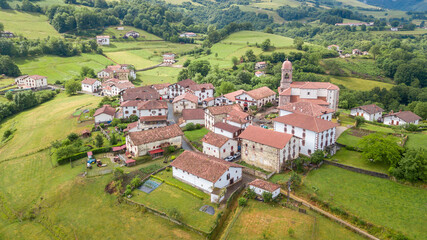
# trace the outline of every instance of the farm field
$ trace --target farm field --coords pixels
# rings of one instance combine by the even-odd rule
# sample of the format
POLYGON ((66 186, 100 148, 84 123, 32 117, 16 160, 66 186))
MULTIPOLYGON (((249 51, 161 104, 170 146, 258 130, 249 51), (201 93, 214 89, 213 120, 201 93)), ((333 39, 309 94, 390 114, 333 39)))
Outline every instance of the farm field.
POLYGON ((0 149, 0 162, 5 159, 14 156, 22 155, 48 146, 52 141, 64 138, 71 132, 79 133, 93 122, 77 123, 77 118, 72 118, 71 115, 77 108, 84 106, 91 108, 96 107, 101 98, 88 95, 79 95, 71 97, 67 97, 63 92, 53 99, 34 108, 20 113, 2 122, 0 129, 0 135, 12 126, 17 129, 12 139, 0 149))
POLYGON ((363 169, 388 174, 389 165, 384 163, 373 163, 366 161, 368 160, 363 159, 360 152, 352 151, 343 148, 336 152, 337 153, 331 157, 331 160, 335 161, 338 163, 363 169))
MULTIPOLYGON (((65 1, 57 0, 40 0, 42 1, 37 1, 37 5, 38 5, 43 8, 44 7, 48 7, 54 5, 67 5, 63 2, 65 1)), ((13 7, 17 4, 21 5, 22 2, 20 1, 14 0, 9 2, 9 5, 13 7)))
POLYGON ((48 83, 53 84, 56 80, 63 81, 73 79, 75 76, 80 74, 81 67, 86 66, 94 69, 96 72, 101 70, 107 66, 113 64, 113 62, 101 55, 95 54, 83 54, 80 56, 67 57, 49 56, 45 56, 34 58, 19 59, 15 60, 20 69, 23 74, 34 74, 46 76, 48 77, 48 83))
POLYGON ((33 39, 51 37, 58 37, 62 36, 49 24, 47 17, 41 14, 35 13, 26 13, 13 10, 0 10, 0 21, 4 26, 5 31, 10 31, 16 34, 21 34, 25 37, 33 39))
POLYGON ((157 68, 141 72, 137 72, 137 77, 138 75, 142 82, 142 85, 149 85, 163 83, 172 83, 170 84, 177 82, 177 77, 179 73, 181 70, 180 68, 166 67, 159 67, 157 68))
POLYGON ((326 201, 332 206, 335 206, 348 211, 366 221, 400 231, 412 239, 427 239, 427 227, 424 223, 426 219, 426 214, 427 208, 425 204, 427 193, 425 189, 402 185, 398 183, 385 179, 378 178, 345 170, 334 166, 325 165, 325 166, 308 174, 304 181, 303 187, 298 192, 299 194, 306 195, 316 194, 319 199, 326 201))
POLYGON ((382 34, 386 33, 391 34, 389 33, 404 35, 418 35, 425 34, 427 33, 427 29, 423 29, 417 28, 415 30, 411 31, 402 31, 392 32, 387 30, 383 31, 379 31, 375 32, 372 33, 378 34, 382 34))
POLYGON ((377 87, 389 89, 393 87, 394 86, 393 84, 376 81, 363 79, 359 78, 349 77, 343 77, 327 75, 323 75, 329 77, 330 77, 330 81, 335 84, 339 84, 344 86, 349 89, 356 90, 367 91, 372 89, 373 88, 377 87))
POLYGON ((427 149, 427 133, 425 130, 424 132, 416 133, 417 134, 412 133, 406 134, 408 135, 408 139, 405 145, 405 147, 416 148, 422 148, 427 149))
MULTIPOLYGON (((122 30, 117 30, 117 26, 113 27, 109 27, 104 30, 103 35, 109 35, 110 37, 115 36, 116 38, 123 37, 125 33, 129 32, 130 31, 136 31, 140 34, 140 38, 136 38, 139 39, 134 41, 147 40, 162 40, 161 38, 145 31, 144 30, 129 26, 120 26, 125 28, 122 30)), ((111 40, 110 44, 116 42, 120 42, 117 40, 111 39, 111 40)), ((132 38, 129 39, 124 41, 131 41, 134 39, 132 38)))
POLYGON ((0 87, 4 87, 6 86, 14 83, 14 79, 12 78, 7 78, 3 79, 0 79, 0 87))

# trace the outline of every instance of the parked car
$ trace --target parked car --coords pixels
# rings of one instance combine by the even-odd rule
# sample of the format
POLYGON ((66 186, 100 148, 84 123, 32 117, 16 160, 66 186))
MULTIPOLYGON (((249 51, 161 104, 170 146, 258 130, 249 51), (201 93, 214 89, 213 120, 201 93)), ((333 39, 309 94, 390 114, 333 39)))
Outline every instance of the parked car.
POLYGON ((224 160, 228 162, 232 161, 234 158, 233 156, 229 156, 224 159, 224 160))
POLYGON ((233 159, 236 159, 240 157, 241 155, 241 153, 240 152, 236 152, 233 156, 233 159))

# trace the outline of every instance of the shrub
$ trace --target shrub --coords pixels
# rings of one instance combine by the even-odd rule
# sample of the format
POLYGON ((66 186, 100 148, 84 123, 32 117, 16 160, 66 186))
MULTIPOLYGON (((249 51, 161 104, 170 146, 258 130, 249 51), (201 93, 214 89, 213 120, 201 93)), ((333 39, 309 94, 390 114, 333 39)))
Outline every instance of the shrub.
POLYGON ((12 135, 13 131, 12 133, 12 130, 8 129, 3 133, 3 139, 7 139, 8 137, 12 135))
POLYGON ((96 147, 102 147, 103 143, 104 145, 104 140, 102 136, 100 135, 102 134, 98 134, 95 138, 95 143, 96 147))
POLYGON ((176 156, 174 154, 172 157, 171 155, 171 160, 175 160, 176 158, 176 156))
POLYGON ((268 203, 272 201, 272 193, 268 192, 263 192, 262 195, 264 202, 268 203))
POLYGON ((240 197, 238 201, 240 207, 241 206, 246 206, 247 204, 247 199, 243 197, 240 197))
POLYGON ((414 124, 405 124, 403 128, 408 131, 416 131, 418 130, 418 126, 414 124))
POLYGON ((10 91, 8 91, 5 95, 5 96, 7 100, 12 101, 13 99, 13 93, 10 91))
POLYGON ((249 107, 252 111, 257 111, 257 109, 258 109, 256 105, 253 105, 249 107))
POLYGON ((311 157, 310 161, 314 164, 318 164, 322 161, 324 160, 324 152, 321 150, 316 150, 311 156, 311 157))
POLYGON ((246 192, 246 197, 249 199, 254 199, 256 196, 256 194, 254 190, 250 188, 248 188, 246 192))
POLYGON ((297 173, 293 172, 289 180, 290 182, 291 180, 291 185, 292 189, 294 189, 298 188, 301 183, 301 178, 297 173))
POLYGON ((203 126, 200 124, 196 124, 196 129, 201 129, 203 126))
POLYGON ((111 123, 111 126, 115 126, 114 127, 120 124, 121 122, 121 120, 117 118, 114 118, 111 123))
POLYGON ((355 127, 357 128, 361 126, 365 121, 365 120, 364 118, 360 116, 356 116, 355 119, 356 123, 355 121, 355 127))
POLYGON ((78 139, 80 137, 75 133, 70 133, 67 137, 70 141, 71 142, 72 142, 78 139))
POLYGON ((179 209, 173 208, 169 210, 169 213, 170 217, 171 217, 179 221, 181 221, 183 219, 182 214, 177 210, 179 209))
POLYGON ((185 129, 187 131, 192 131, 196 129, 196 125, 195 127, 194 123, 193 123, 189 122, 191 123, 186 124, 185 129))
POLYGON ((140 186, 141 184, 141 180, 139 176, 137 176, 132 179, 130 184, 133 189, 134 189, 140 186))
POLYGON ((272 107, 273 105, 273 103, 271 102, 267 102, 265 105, 266 108, 272 107))
POLYGON ((292 237, 294 237, 295 232, 294 229, 290 228, 288 230, 288 235, 292 237))
POLYGON ((139 120, 138 116, 134 115, 131 115, 129 118, 130 122, 135 122, 139 120))
POLYGON ((116 167, 115 169, 114 167, 113 175, 115 180, 118 180, 123 178, 124 176, 124 170, 122 168, 118 167, 116 167))

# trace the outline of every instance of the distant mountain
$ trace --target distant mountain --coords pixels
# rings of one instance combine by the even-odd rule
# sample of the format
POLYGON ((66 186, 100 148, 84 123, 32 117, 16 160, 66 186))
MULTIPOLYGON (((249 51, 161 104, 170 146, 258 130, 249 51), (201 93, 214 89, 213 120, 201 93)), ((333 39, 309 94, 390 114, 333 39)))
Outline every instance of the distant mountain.
POLYGON ((359 1, 367 4, 376 6, 389 9, 393 9, 407 11, 413 10, 416 11, 426 11, 427 9, 427 0, 359 0, 359 1))

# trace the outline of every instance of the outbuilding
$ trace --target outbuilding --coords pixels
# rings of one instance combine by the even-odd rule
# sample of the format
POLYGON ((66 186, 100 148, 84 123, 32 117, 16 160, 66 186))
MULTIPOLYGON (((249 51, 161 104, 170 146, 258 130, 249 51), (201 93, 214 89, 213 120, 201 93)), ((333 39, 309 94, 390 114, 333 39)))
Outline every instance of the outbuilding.
POLYGON ((256 194, 262 196, 264 192, 267 192, 272 194, 272 197, 273 199, 280 195, 280 185, 275 184, 264 180, 258 179, 256 179, 249 183, 249 188, 253 190, 256 194))

